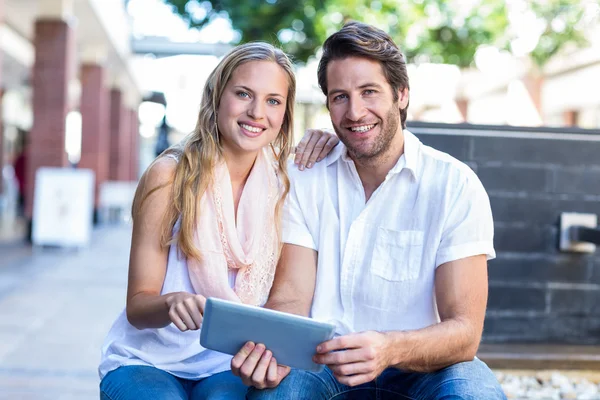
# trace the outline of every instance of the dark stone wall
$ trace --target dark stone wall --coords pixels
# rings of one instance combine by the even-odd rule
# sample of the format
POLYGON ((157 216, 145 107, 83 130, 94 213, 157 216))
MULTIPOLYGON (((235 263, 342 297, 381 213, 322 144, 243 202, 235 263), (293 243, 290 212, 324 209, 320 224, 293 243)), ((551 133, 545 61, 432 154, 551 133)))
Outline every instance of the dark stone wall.
POLYGON ((600 214, 600 130, 541 128, 517 128, 513 127, 409 123, 408 129, 419 137, 422 142, 466 162, 479 176, 489 195, 495 222, 495 244, 497 258, 489 263, 489 296, 483 340, 488 343, 526 342, 582 344, 600 344, 600 246, 594 254, 561 253, 558 249, 559 219, 561 212, 579 212, 600 214))

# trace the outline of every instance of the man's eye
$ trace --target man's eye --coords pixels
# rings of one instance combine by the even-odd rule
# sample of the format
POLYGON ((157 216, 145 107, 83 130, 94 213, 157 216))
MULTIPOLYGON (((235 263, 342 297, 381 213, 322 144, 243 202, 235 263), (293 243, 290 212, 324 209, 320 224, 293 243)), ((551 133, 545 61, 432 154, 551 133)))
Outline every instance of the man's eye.
POLYGON ((336 101, 341 100, 347 98, 347 95, 343 94, 342 94, 335 96, 333 100, 336 101))
POLYGON ((368 95, 376 93, 375 92, 375 91, 371 89, 368 89, 364 91, 364 94, 368 95))

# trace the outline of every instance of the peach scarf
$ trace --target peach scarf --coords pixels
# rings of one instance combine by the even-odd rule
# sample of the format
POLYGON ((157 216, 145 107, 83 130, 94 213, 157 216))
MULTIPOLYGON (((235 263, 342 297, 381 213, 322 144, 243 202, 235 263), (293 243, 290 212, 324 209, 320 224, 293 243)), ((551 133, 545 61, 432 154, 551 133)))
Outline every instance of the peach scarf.
POLYGON ((281 191, 274 163, 267 152, 263 150, 259 154, 244 187, 238 206, 236 227, 232 187, 228 169, 225 163, 217 165, 213 182, 201 200, 196 242, 202 257, 202 261, 188 260, 188 272, 194 291, 206 297, 215 297, 255 305, 263 305, 266 301, 273 282, 279 247, 279 242, 275 228, 274 210, 281 191), (237 270, 234 288, 232 289, 229 282, 229 269, 237 270))

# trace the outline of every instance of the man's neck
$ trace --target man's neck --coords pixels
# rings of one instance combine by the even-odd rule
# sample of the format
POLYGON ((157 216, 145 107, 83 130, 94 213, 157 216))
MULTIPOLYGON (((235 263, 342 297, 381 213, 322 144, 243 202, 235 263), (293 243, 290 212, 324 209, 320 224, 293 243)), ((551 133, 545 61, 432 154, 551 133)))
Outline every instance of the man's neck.
POLYGON ((388 173, 397 163, 404 152, 404 132, 400 126, 399 130, 390 143, 388 149, 375 158, 367 159, 353 159, 364 189, 365 198, 367 202, 373 193, 384 181, 388 173))

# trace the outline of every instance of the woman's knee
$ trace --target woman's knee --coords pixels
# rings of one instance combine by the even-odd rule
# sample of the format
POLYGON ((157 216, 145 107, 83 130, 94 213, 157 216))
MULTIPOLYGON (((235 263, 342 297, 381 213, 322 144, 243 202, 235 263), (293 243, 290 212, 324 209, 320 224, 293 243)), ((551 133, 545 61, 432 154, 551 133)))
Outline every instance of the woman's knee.
POLYGON ((229 371, 225 371, 200 380, 194 386, 190 395, 190 400, 242 400, 246 398, 246 394, 248 387, 244 385, 239 377, 235 376, 229 371))
POLYGON ((176 377, 166 372, 156 368, 148 366, 124 366, 110 372, 103 378, 100 384, 100 391, 101 399, 116 400, 123 400, 147 398, 164 398, 166 394, 173 399, 187 399, 187 395, 183 386, 176 377))

